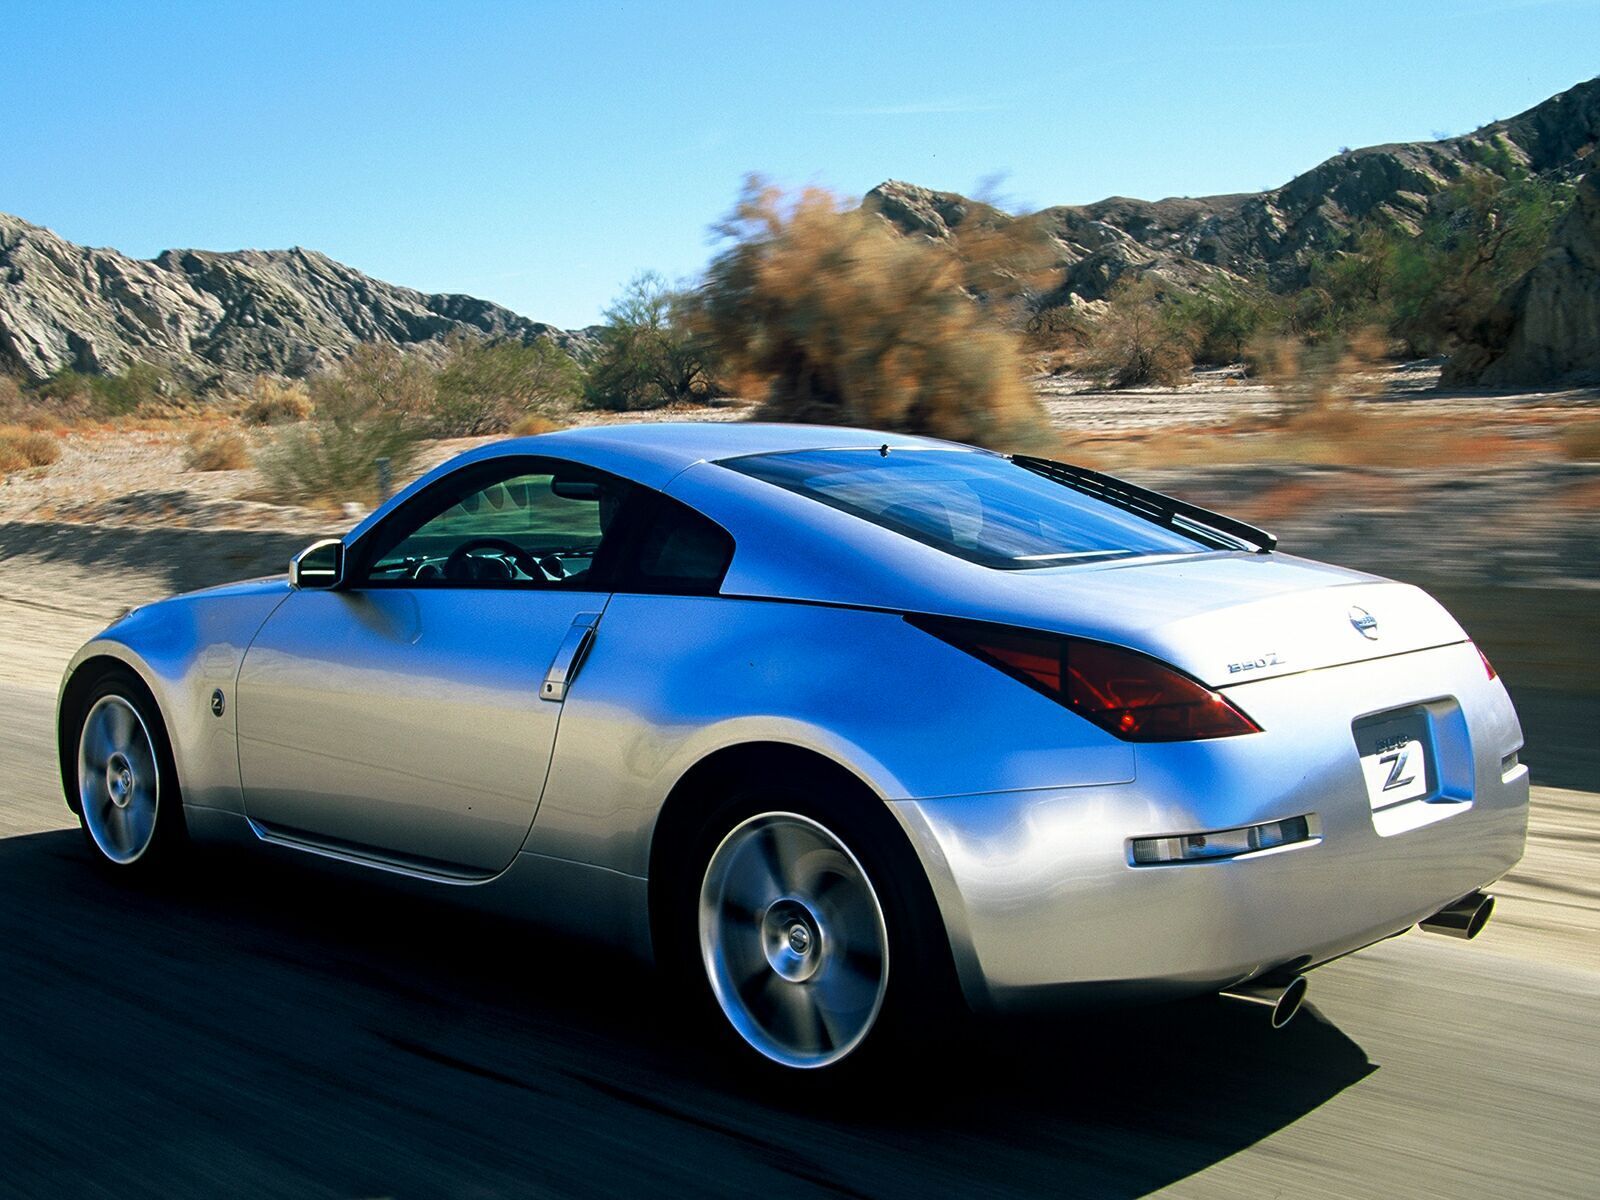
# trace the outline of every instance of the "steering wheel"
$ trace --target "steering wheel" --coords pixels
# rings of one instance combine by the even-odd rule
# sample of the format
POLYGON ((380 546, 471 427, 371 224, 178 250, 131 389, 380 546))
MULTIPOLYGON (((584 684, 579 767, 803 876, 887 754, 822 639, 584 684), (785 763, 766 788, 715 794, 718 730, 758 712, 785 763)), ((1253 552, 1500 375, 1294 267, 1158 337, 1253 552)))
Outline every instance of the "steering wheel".
POLYGON ((455 547, 450 553, 443 565, 444 578, 454 580, 462 578, 468 557, 478 550, 490 548, 511 559, 518 569, 531 579, 549 582, 549 577, 534 558, 523 548, 504 538, 486 536, 471 539, 455 547))

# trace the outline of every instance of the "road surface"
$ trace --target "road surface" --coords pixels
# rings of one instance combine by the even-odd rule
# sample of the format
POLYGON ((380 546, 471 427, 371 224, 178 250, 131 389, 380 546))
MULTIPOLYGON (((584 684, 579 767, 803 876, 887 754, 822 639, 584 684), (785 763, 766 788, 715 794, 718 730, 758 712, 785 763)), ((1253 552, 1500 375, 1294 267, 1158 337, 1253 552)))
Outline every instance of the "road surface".
POLYGON ((54 780, 49 690, 0 683, 0 1168, 0 1196, 53 1197, 907 1196, 1440 1197, 1600 1197, 1600 961, 1596 961, 1595 796, 1542 792, 1560 817, 1538 832, 1530 858, 1545 874, 1510 887, 1504 924, 1470 945, 1414 933, 1314 972, 1309 1009, 1276 1035, 1255 1012, 1209 1002, 1129 1015, 977 1030, 960 1044, 931 1045, 892 1074, 837 1093, 780 1090, 732 1071, 679 1028, 650 971, 520 926, 305 872, 221 857, 173 890, 131 890, 94 871, 54 780))

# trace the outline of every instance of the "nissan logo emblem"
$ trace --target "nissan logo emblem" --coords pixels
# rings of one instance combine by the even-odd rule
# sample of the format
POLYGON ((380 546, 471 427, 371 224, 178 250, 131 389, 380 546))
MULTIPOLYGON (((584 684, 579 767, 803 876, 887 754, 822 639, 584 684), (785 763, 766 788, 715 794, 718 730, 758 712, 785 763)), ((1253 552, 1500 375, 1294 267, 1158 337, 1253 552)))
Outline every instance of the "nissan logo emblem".
POLYGON ((1362 607, 1350 607, 1348 617, 1355 630, 1368 639, 1375 641, 1378 637, 1378 623, 1375 617, 1362 607))

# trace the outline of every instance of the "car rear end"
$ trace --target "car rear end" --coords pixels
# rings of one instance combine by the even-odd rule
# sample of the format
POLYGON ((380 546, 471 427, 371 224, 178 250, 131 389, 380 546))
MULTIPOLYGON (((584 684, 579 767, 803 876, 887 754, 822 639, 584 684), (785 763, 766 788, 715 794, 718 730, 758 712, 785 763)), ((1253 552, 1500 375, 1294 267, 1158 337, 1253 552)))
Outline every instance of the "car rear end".
MULTIPOLYGON (((1233 735, 1138 743, 1134 781, 1097 787, 1031 790, 902 802, 895 806, 934 877, 973 1001, 1001 1006, 1130 995, 1156 997, 1227 988, 1247 979, 1305 969, 1402 931, 1504 874, 1523 853, 1529 790, 1520 727, 1504 687, 1478 649, 1443 618, 1433 624, 1441 644, 1430 645, 1423 621, 1387 655, 1365 644, 1347 657, 1296 671, 1290 649, 1266 650, 1230 684, 1195 681, 1255 727, 1233 735)), ((1348 608, 1349 588, 1279 598, 1276 605, 1310 625, 1319 611, 1348 608)), ((1273 625, 1264 613, 1211 614, 1210 627, 1232 622, 1237 645, 1273 625)), ((1370 587, 1362 598, 1383 612, 1370 587)))
MULTIPOLYGON (((945 657, 952 706, 974 693, 953 656, 974 658, 1060 705, 1033 709, 1027 746, 1055 734, 1060 751, 1025 755, 1030 787, 891 800, 934 886, 968 998, 977 1006, 1201 992, 1303 969, 1402 931, 1500 877, 1522 854, 1529 796, 1519 725, 1504 687, 1453 617, 1420 589, 1275 552, 1275 538, 1249 525, 1078 467, 943 446, 884 446, 725 459, 719 488, 691 470, 674 485, 722 508, 731 528, 781 528, 782 537, 743 537, 725 591, 900 612, 928 637, 926 653, 945 657), (1132 747, 1133 769, 1096 780, 1073 767, 1095 739, 1132 747)), ((951 744, 948 753, 997 763, 1017 764, 1005 745, 951 744)))

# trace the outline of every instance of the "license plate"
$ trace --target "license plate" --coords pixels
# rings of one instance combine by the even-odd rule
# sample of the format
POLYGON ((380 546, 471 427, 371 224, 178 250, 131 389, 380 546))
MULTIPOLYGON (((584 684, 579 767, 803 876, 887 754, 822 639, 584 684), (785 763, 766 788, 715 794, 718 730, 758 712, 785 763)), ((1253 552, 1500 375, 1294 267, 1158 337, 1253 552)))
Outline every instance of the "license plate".
POLYGON ((1425 712, 1412 712, 1363 722, 1354 729, 1371 809, 1377 810, 1428 795, 1432 788, 1432 769, 1428 749, 1430 743, 1425 712))

